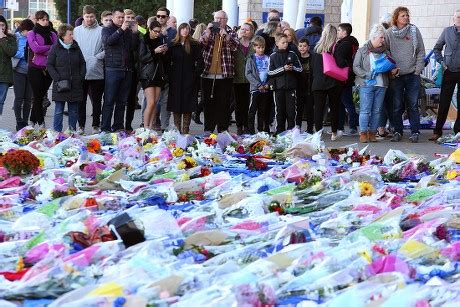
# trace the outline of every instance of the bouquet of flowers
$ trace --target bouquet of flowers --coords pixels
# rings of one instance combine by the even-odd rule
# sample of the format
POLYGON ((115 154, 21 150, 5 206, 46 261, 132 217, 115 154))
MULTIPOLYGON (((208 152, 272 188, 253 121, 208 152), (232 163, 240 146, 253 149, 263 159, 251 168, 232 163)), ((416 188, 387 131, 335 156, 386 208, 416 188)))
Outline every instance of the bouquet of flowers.
POLYGON ((96 139, 92 139, 87 142, 86 147, 88 151, 88 152, 97 154, 100 153, 101 153, 101 144, 99 140, 96 139))
POLYGON ((1 157, 0 162, 0 166, 4 166, 8 170, 10 174, 15 175, 27 175, 32 173, 38 170, 40 163, 39 159, 33 154, 30 151, 18 149, 19 150, 13 150, 8 152, 3 156, 1 157))
POLYGON ((246 158, 246 165, 249 170, 256 170, 258 171, 267 169, 268 167, 267 163, 262 160, 261 158, 251 156, 246 158))
POLYGON ((188 156, 183 159, 177 164, 177 169, 181 170, 182 169, 189 169, 197 166, 198 165, 194 158, 188 156))
POLYGON ((420 180, 423 176, 431 173, 429 163, 427 163, 422 159, 412 159, 395 164, 392 168, 387 171, 384 168, 382 176, 385 181, 395 182, 402 181, 416 181, 420 180))
POLYGON ((40 140, 41 140, 45 137, 46 133, 46 129, 44 129, 36 130, 29 126, 18 131, 15 136, 15 143, 16 143, 20 145, 26 145, 33 141, 40 140))
POLYGON ((330 156, 330 158, 342 164, 354 164, 363 165, 368 161, 370 160, 370 155, 365 152, 366 148, 360 151, 358 149, 354 149, 350 147, 351 148, 346 148, 328 149, 328 152, 330 156))

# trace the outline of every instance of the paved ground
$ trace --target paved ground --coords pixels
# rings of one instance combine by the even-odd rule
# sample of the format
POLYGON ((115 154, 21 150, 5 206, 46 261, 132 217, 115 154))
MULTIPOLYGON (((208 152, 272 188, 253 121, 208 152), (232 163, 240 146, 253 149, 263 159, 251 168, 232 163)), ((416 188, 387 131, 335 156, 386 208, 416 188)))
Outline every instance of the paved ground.
MULTIPOLYGON (((383 155, 390 149, 398 149, 409 154, 414 154, 423 155, 430 160, 436 158, 434 153, 449 154, 454 151, 454 149, 436 144, 432 142, 428 141, 428 139, 431 134, 431 130, 423 130, 420 137, 420 142, 416 144, 412 144, 406 139, 398 143, 393 143, 388 140, 381 141, 369 145, 369 150, 371 154, 383 155)), ((5 102, 3 114, 3 120, 0 124, 0 128, 14 130, 16 125, 14 114, 12 110, 14 95, 13 90, 10 89, 5 102)), ((324 135, 324 138, 328 147, 334 147, 345 146, 351 144, 358 144, 359 149, 365 146, 358 143, 358 136, 345 136, 341 141, 331 142, 329 135, 324 135)), ((45 120, 47 127, 52 127, 54 108, 54 102, 48 110, 45 120)), ((197 125, 192 121, 191 133, 195 134, 199 134, 203 132, 203 125, 197 125)), ((133 125, 133 127, 139 127, 141 120, 141 114, 140 110, 136 110, 133 125)), ((91 106, 89 101, 87 107, 87 111, 88 117, 87 122, 87 131, 90 132, 91 127, 89 126, 91 123, 91 106)), ((230 128, 230 132, 236 132, 236 128, 234 124, 230 128)), ((64 130, 67 126, 67 117, 64 117, 64 130)), ((49 93, 49 97, 51 97, 51 93, 49 93)))

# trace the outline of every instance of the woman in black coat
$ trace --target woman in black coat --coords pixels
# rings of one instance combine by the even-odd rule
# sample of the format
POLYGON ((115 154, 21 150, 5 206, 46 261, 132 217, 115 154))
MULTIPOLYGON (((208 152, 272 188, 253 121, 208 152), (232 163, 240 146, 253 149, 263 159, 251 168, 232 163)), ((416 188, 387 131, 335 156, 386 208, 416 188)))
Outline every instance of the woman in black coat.
POLYGON ((63 117, 65 102, 68 102, 69 122, 69 130, 75 131, 78 118, 78 111, 79 103, 86 97, 83 97, 83 83, 86 73, 86 64, 82 53, 76 41, 73 40, 73 27, 68 24, 64 24, 58 27, 58 41, 51 49, 48 55, 47 64, 47 69, 53 81, 52 98, 55 102, 54 122, 53 127, 55 131, 62 131, 63 125, 63 117))
POLYGON ((168 57, 170 61, 170 66, 169 71, 170 75, 169 80, 169 89, 167 109, 169 112, 173 112, 174 123, 179 132, 184 134, 188 134, 192 115, 192 112, 196 111, 200 75, 203 69, 203 62, 201 48, 198 42, 193 39, 190 35, 190 26, 186 23, 182 23, 179 27, 175 38, 172 45, 168 51, 168 57))

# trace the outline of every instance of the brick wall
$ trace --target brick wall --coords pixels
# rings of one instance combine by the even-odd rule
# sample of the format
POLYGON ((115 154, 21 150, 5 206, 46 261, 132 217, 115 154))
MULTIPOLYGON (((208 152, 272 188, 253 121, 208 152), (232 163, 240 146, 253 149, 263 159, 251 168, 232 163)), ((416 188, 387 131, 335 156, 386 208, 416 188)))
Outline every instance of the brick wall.
POLYGON ((380 3, 380 9, 379 16, 383 15, 387 12, 392 13, 395 8, 400 5, 406 6, 410 10, 411 22, 417 26, 420 30, 424 41, 425 49, 428 51, 432 49, 444 28, 452 24, 452 18, 455 11, 460 8, 460 0, 407 0, 403 3, 399 0, 382 0, 380 3))
MULTIPOLYGON (((262 22, 262 12, 268 12, 270 8, 264 9, 262 7, 262 0, 238 0, 239 8, 239 25, 249 16, 259 24, 263 23, 262 22)), ((331 23, 335 25, 340 24, 341 6, 342 0, 325 0, 324 11, 306 11, 306 13, 316 14, 325 14, 325 23, 331 23)))

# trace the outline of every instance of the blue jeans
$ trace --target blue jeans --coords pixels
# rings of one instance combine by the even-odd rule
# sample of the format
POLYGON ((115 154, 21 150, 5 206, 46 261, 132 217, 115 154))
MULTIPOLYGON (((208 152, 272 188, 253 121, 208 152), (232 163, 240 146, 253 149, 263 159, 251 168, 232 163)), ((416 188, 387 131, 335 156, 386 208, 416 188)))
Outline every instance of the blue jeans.
POLYGON ((3 112, 3 109, 4 103, 6 99, 7 93, 9 88, 9 84, 8 83, 0 82, 0 116, 3 112))
POLYGON ((131 86, 132 75, 132 71, 112 70, 105 70, 105 81, 104 100, 102 110, 102 121, 101 130, 106 132, 124 129, 124 119, 125 111, 131 86), (112 119, 112 114, 114 118, 113 125, 111 125, 112 119))
POLYGON ((357 129, 358 123, 358 115, 355 106, 353 102, 353 98, 352 87, 351 86, 347 87, 344 87, 342 91, 341 98, 341 102, 339 106, 339 119, 338 130, 344 130, 345 116, 345 110, 348 114, 349 124, 349 129, 357 129))
POLYGON ((381 119, 382 114, 384 110, 382 106, 384 100, 386 88, 382 87, 374 86, 360 86, 360 108, 359 121, 360 131, 363 133, 370 132, 375 133, 379 126, 381 119))
MULTIPOLYGON (((63 115, 64 111, 65 103, 64 101, 55 101, 55 107, 54 116, 53 129, 56 131, 61 132, 63 128, 63 115)), ((76 126, 78 118, 78 114, 79 102, 68 102, 68 121, 69 129, 72 131, 76 131, 76 126)))
POLYGON ((411 130, 412 133, 418 133, 420 128, 420 116, 418 106, 418 100, 421 83, 420 82, 420 75, 408 74, 395 78, 390 81, 390 87, 393 97, 393 123, 395 132, 402 134, 403 132, 403 121, 402 117, 405 107, 407 108, 411 130))

